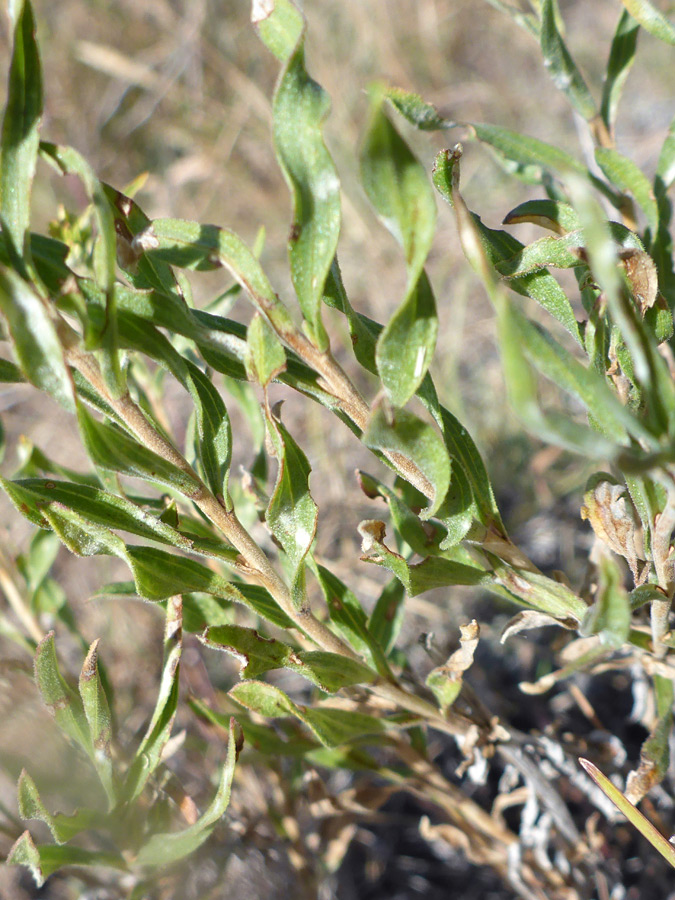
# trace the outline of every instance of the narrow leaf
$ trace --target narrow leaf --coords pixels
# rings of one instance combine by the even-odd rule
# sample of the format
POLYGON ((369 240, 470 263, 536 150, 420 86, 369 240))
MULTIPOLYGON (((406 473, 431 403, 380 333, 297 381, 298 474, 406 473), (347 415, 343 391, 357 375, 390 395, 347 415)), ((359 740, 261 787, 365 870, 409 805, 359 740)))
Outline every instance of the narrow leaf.
POLYGON ((601 106, 601 115, 607 129, 611 134, 613 130, 618 106, 624 85, 635 58, 639 27, 639 23, 628 14, 627 10, 622 10, 612 42, 603 87, 601 106))
POLYGON ((144 737, 135 754, 135 758, 127 776, 124 791, 127 802, 131 802, 139 795, 150 776, 160 763, 162 752, 170 736, 177 709, 179 685, 179 667, 182 650, 182 606, 180 596, 173 596, 168 600, 164 636, 164 654, 160 687, 152 718, 144 737))
POLYGON ((277 158, 292 195, 293 214, 288 247, 292 279, 310 338, 321 351, 328 347, 328 338, 321 320, 321 304, 325 282, 336 251, 340 227, 340 186, 337 172, 323 139, 323 123, 330 109, 330 100, 326 93, 308 74, 305 67, 304 24, 298 29, 298 13, 290 3, 276 4, 260 29, 261 38, 284 63, 273 100, 274 136, 277 158), (282 43, 278 37, 282 19, 287 39, 282 43))
POLYGON ((590 120, 596 115, 596 106, 588 88, 561 35, 556 20, 557 5, 556 0, 541 0, 541 16, 540 39, 544 63, 557 87, 566 95, 572 105, 585 119, 590 120))
POLYGON ((615 805, 660 854, 675 868, 675 848, 652 824, 593 763, 580 757, 579 762, 588 774, 615 805))
POLYGON ((84 749, 87 755, 91 755, 91 735, 80 699, 64 680, 59 670, 54 643, 54 632, 50 631, 37 646, 34 665, 36 683, 43 702, 56 721, 60 729, 75 743, 84 749))
POLYGON ((659 214, 657 204, 651 184, 647 178, 635 163, 614 149, 598 147, 595 152, 596 161, 608 179, 623 192, 627 192, 633 196, 644 213, 651 232, 655 233, 658 227, 659 214))
POLYGON ((378 371, 391 402, 402 407, 421 384, 433 354, 437 335, 437 321, 434 298, 423 270, 435 231, 436 211, 432 190, 423 167, 414 156, 385 113, 383 104, 386 94, 381 87, 372 89, 373 110, 370 124, 361 153, 361 176, 367 194, 378 215, 404 249, 408 278, 406 295, 399 308, 378 338, 376 356, 378 371), (400 356, 402 347, 406 348, 402 365, 400 356), (394 364, 398 354, 398 367, 394 364))
POLYGON ((31 251, 27 241, 30 218, 30 201, 39 145, 39 129, 43 106, 41 66, 35 34, 35 23, 31 3, 27 0, 19 0, 13 5, 14 19, 13 46, 6 105, 0 142, 2 161, 0 169, 0 217, 5 240, 12 243, 7 252, 20 258, 31 251))
POLYGON ((286 369, 286 354, 283 347, 269 326, 260 314, 255 314, 250 323, 247 330, 247 369, 252 379, 258 382, 261 386, 265 387, 281 372, 286 369))
POLYGON ((450 484, 451 464, 446 447, 441 437, 433 427, 419 419, 413 414, 405 410, 392 411, 391 421, 387 421, 387 416, 382 406, 378 406, 373 412, 363 436, 363 441, 370 449, 396 452, 413 462, 428 481, 433 491, 433 498, 428 508, 421 513, 421 519, 428 519, 438 511, 447 493, 450 484))
POLYGON ((310 707, 301 707, 292 702, 288 696, 277 688, 265 683, 256 681, 243 681, 230 690, 230 696, 247 708, 269 718, 293 716, 305 724, 314 734, 324 746, 333 747, 379 733, 385 728, 383 720, 361 713, 342 709, 310 707))
POLYGON ((294 603, 299 607, 305 602, 304 561, 315 537, 318 510, 309 490, 309 477, 311 470, 306 456, 277 417, 268 409, 266 413, 270 438, 278 464, 277 476, 266 514, 266 522, 286 553, 291 565, 291 578, 294 603))
POLYGON ((93 749, 92 759, 101 782, 106 792, 111 809, 114 805, 116 800, 111 753, 112 721, 107 698, 98 668, 98 639, 90 647, 82 669, 79 681, 79 691, 90 732, 93 749))
POLYGON ((624 5, 628 11, 638 23, 654 36, 667 43, 675 46, 675 26, 664 16, 658 10, 649 0, 623 0, 624 5))
POLYGON ((6 321, 15 355, 26 378, 37 387, 47 392, 69 411, 74 411, 74 388, 54 323, 44 301, 32 290, 24 280, 14 273, 0 268, 0 312, 6 321))
POLYGON ((193 475, 178 468, 116 427, 96 420, 80 405, 78 409, 78 420, 83 441, 91 460, 103 469, 167 485, 190 497, 196 496, 200 489, 199 480, 193 475))
POLYGON ((240 661, 242 678, 249 679, 271 669, 285 667, 305 677, 325 692, 333 693, 348 685, 370 683, 377 678, 377 674, 361 663, 338 655, 321 651, 304 651, 296 650, 283 642, 261 636, 256 630, 234 625, 224 625, 206 629, 201 639, 206 646, 228 652, 240 661))

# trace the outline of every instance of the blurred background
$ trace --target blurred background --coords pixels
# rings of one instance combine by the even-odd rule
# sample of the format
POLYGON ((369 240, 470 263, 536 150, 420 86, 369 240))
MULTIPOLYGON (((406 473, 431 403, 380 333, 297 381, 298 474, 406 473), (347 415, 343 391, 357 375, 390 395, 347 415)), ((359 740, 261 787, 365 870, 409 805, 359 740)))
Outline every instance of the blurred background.
MULTIPOLYGON (((262 226, 267 234, 261 260, 274 286, 287 301, 291 298, 286 252, 291 203, 271 143, 271 98, 279 65, 258 40, 250 22, 250 3, 231 0, 34 0, 45 81, 44 139, 73 146, 88 159, 101 179, 121 189, 145 172, 147 177, 136 199, 149 215, 195 219, 228 227, 252 244, 262 226)), ((355 309, 385 322, 404 296, 405 270, 400 249, 369 208, 358 178, 358 148, 368 120, 367 84, 377 79, 417 92, 452 120, 489 122, 528 133, 581 155, 588 141, 563 96, 553 89, 533 37, 483 0, 305 0, 307 70, 330 94, 333 106, 325 134, 343 185, 343 224, 339 255, 346 288, 355 309)), ((578 517, 586 472, 577 461, 525 437, 506 405, 489 304, 461 255, 450 210, 439 202, 438 232, 428 266, 439 309, 440 333, 433 373, 443 402, 466 424, 483 452, 511 533, 543 570, 561 569, 580 581, 590 540, 578 517)), ((381 588, 380 572, 359 562, 358 521, 381 513, 355 491, 354 468, 376 466, 346 429, 335 429, 325 410, 289 396, 283 415, 312 462, 312 490, 320 506, 319 549, 368 606, 381 588)), ((87 640, 103 637, 102 651, 121 699, 120 718, 144 715, 153 700, 160 660, 161 615, 150 606, 128 605, 121 616, 115 603, 88 600, 115 569, 106 559, 80 560, 61 550, 54 569, 87 640)), ((669 47, 643 34, 619 113, 618 148, 651 174, 673 112, 669 47)), ((3 474, 15 469, 21 436, 41 447, 60 463, 86 468, 86 458, 58 409, 25 386, 11 386, 0 394, 7 445, 3 474)), ((13 676, 12 702, 0 698, 2 799, 13 806, 14 778, 28 753, 37 778, 41 769, 59 773, 60 758, 41 752, 37 736, 49 723, 36 706, 28 669, 13 676)), ((413 600, 402 638, 415 668, 430 667, 416 637, 432 629, 441 651, 455 639, 457 623, 476 615, 497 633, 509 614, 473 592, 459 590, 413 600)), ((598 97, 611 37, 623 5, 616 0, 560 0, 569 42, 594 94, 598 97)), ((512 207, 538 193, 506 175, 483 147, 465 143, 462 190, 470 207, 495 229, 512 207)), ((81 210, 86 200, 77 179, 59 178, 40 165, 34 191, 35 230, 46 228, 60 207, 81 210)), ((0 544, 7 559, 25 549, 29 530, 1 498, 0 544)), ((394 119, 429 171, 436 151, 459 140, 464 133, 420 134, 394 119)), ((5 871, 0 878, 0 897, 71 897, 68 886, 55 883, 37 895, 27 879, 5 871)), ((223 271, 191 277, 197 302, 208 302, 230 285, 223 271)), ((508 647, 498 651, 518 669, 517 681, 537 671, 537 647, 520 643, 517 662, 508 647)), ((467 886, 463 897, 506 897, 486 877, 467 886)), ((344 875, 341 898, 386 896, 355 886, 344 875)), ((184 756, 184 771, 199 791, 200 760, 184 756)), ((0 59, 10 60, 7 16, 0 19, 0 59)), ((336 348, 346 339, 342 321, 325 314, 336 348)), ((178 394, 172 415, 179 435, 185 426, 186 408, 178 394)), ((198 646, 186 653, 186 668, 200 669, 198 646)), ((235 429, 235 467, 247 452, 235 429)), ((12 645, 0 638, 3 658, 19 657, 12 645)), ((274 868, 268 856, 260 865, 262 884, 274 868)), ((515 233, 522 241, 539 235, 522 225, 515 233)), ((364 871, 367 853, 353 860, 353 871, 364 871)), ((80 649, 72 646, 70 661, 77 672, 80 649)), ((250 316, 243 299, 232 315, 250 316)), ((249 870, 242 883, 256 896, 249 870)))

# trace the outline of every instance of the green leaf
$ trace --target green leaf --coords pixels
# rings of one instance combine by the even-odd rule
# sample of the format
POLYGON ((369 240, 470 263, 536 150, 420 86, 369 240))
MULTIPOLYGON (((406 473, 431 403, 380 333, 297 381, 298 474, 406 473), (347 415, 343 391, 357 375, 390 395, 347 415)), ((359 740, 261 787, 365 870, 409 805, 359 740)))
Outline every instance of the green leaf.
POLYGON ((675 27, 666 17, 662 15, 652 3, 647 0, 622 0, 623 4, 636 21, 650 33, 665 42, 675 46, 675 27))
MULTIPOLYGON (((653 436, 619 401, 599 375, 583 366, 541 329, 516 312, 496 277, 485 253, 473 219, 459 191, 459 161, 462 149, 458 146, 454 151, 444 151, 437 156, 435 181, 450 198, 454 205, 461 242, 467 259, 481 278, 496 311, 503 363, 511 401, 526 425, 543 439, 596 458, 615 455, 618 449, 617 443, 626 428, 653 444, 653 436), (613 420, 614 424, 609 425, 606 438, 558 413, 543 413, 539 406, 536 378, 522 351, 551 380, 562 378, 563 388, 583 400, 594 415, 597 410, 603 421, 613 420), (614 426, 619 425, 618 437, 614 426), (596 391, 604 398, 599 400, 596 391)), ((616 269, 611 272, 618 278, 616 269)))
POLYGON ((534 171, 536 175, 536 182, 541 183, 544 173, 554 175, 571 171, 586 175, 586 167, 572 156, 559 148, 535 138, 494 125, 482 123, 472 123, 470 127, 478 140, 490 146, 508 163, 534 171))
POLYGON ((258 31, 262 41, 275 56, 282 62, 288 59, 301 37, 304 29, 304 22, 302 16, 294 4, 288 0, 273 0, 267 3, 254 4, 251 19, 258 31))
MULTIPOLYGON (((583 224, 590 266, 597 283, 604 292, 613 321, 619 329, 629 352, 637 381, 644 392, 647 410, 647 423, 657 430, 675 427, 675 387, 666 362, 658 351, 657 344, 646 328, 632 300, 625 289, 617 267, 616 253, 603 211, 595 197, 591 193, 587 182, 574 176, 568 176, 567 185, 583 224)), ((647 433, 643 436, 648 443, 654 445, 654 438, 647 433)))
POLYGON ((241 750, 243 742, 237 731, 236 721, 232 718, 230 725, 227 754, 216 793, 208 808, 196 822, 185 830, 176 833, 156 834, 141 848, 135 860, 136 866, 153 868, 167 865, 185 857, 191 853, 207 840, 226 810, 229 802, 236 761, 241 750))
POLYGON ((321 350, 328 348, 328 338, 321 320, 321 304, 325 282, 336 251, 340 227, 340 185, 337 172, 323 139, 323 124, 330 110, 329 96, 308 74, 305 67, 304 28, 301 18, 298 29, 298 13, 287 3, 276 6, 259 27, 261 37, 284 64, 275 92, 273 103, 274 135, 277 158, 292 195, 293 215, 288 246, 292 279, 310 339, 321 350), (278 23, 282 22, 286 40, 280 41, 278 23))
POLYGON ((455 585, 465 585, 490 584, 493 580, 491 574, 482 569, 439 557, 428 557, 419 563, 411 565, 401 556, 393 551, 384 544, 385 530, 384 523, 376 520, 368 520, 360 523, 359 530, 362 537, 362 560, 387 568, 401 581, 408 595, 412 597, 434 588, 455 585))
POLYGON ((196 417, 199 453, 201 465, 206 483, 212 493, 224 503, 228 503, 228 477, 232 448, 232 436, 228 413, 220 394, 211 381, 200 369, 189 361, 185 360, 187 371, 186 382, 193 400, 196 417))
POLYGON ((317 507, 309 491, 310 465, 305 455, 277 417, 267 407, 266 412, 269 437, 277 459, 278 467, 275 483, 266 512, 265 521, 287 555, 291 566, 290 573, 294 605, 299 608, 305 603, 305 589, 304 562, 315 536, 318 516, 317 507))
POLYGON ((241 677, 247 679, 253 678, 266 671, 276 668, 287 668, 308 679, 323 691, 333 693, 348 685, 371 683, 377 678, 377 674, 361 663, 339 655, 322 651, 305 651, 297 650, 277 640, 261 636, 256 630, 234 625, 225 625, 207 628, 201 639, 206 646, 227 652, 239 660, 241 667, 241 677))
POLYGON ((511 257, 497 261, 495 267, 500 274, 507 278, 521 277, 537 270, 551 266, 557 268, 572 268, 585 265, 577 252, 583 245, 583 236, 580 230, 576 230, 561 237, 543 237, 524 247, 511 257))
MULTIPOLYGON (((97 234, 94 246, 93 263, 96 280, 105 292, 105 316, 100 331, 94 337, 96 347, 100 349, 100 361, 103 378, 115 397, 121 397, 126 389, 126 380, 119 353, 117 326, 117 288, 115 284, 116 262, 116 243, 115 220, 111 206, 103 186, 96 177, 93 170, 83 157, 71 147, 63 147, 42 142, 40 149, 43 157, 52 163, 65 175, 77 175, 81 180, 91 200, 97 227, 97 234)), ((92 330, 88 328, 90 347, 92 342, 92 330)))
POLYGON ((59 727, 70 740, 84 749, 89 757, 92 753, 92 744, 90 731, 80 698, 69 686, 60 673, 56 656, 54 641, 54 632, 50 631, 37 646, 34 662, 36 684, 42 700, 59 727))
POLYGON ((675 868, 675 848, 652 824, 615 786, 607 777, 600 772, 595 765, 586 759, 580 758, 579 761, 588 774, 615 805, 660 854, 675 868))
POLYGON ((42 886, 48 877, 62 867, 107 867, 127 871, 127 866, 122 856, 100 850, 89 850, 70 845, 35 845, 30 833, 26 830, 10 849, 7 859, 8 864, 26 866, 31 872, 38 888, 42 886))
POLYGON ((265 387, 279 374, 286 369, 286 354, 283 347, 268 324, 260 314, 255 314, 250 323, 247 330, 247 369, 252 379, 265 387))
POLYGON ((115 280, 116 254, 115 222, 112 208, 102 184, 96 177, 94 171, 84 158, 74 148, 42 142, 40 146, 41 153, 45 159, 57 167, 63 175, 75 175, 80 178, 92 203, 98 230, 94 252, 94 269, 97 281, 105 292, 111 292, 115 280))
POLYGON ((179 670, 182 651, 182 605, 180 596, 172 596, 167 603, 164 637, 162 673, 159 690, 152 717, 142 741, 135 754, 134 760, 129 770, 124 787, 124 795, 127 802, 131 802, 138 797, 150 776, 161 762, 161 754, 170 736, 177 709, 179 686, 179 670))
POLYGON ((611 134, 613 130, 618 106, 624 85, 635 58, 636 49, 639 30, 639 23, 629 15, 627 11, 623 10, 619 19, 612 42, 603 85, 601 104, 601 115, 607 129, 611 134))
POLYGON ((386 678, 391 673, 383 652, 378 642, 370 632, 367 617, 356 595, 336 576, 326 568, 310 561, 310 565, 318 581, 326 603, 332 623, 351 646, 366 659, 369 665, 386 678))
POLYGON ((24 769, 19 778, 17 789, 17 802, 19 814, 22 819, 36 819, 44 822, 49 829, 56 843, 65 843, 83 830, 101 825, 102 817, 100 812, 92 810, 81 810, 70 816, 57 813, 53 815, 48 812, 41 799, 36 784, 24 769))
POLYGON ((495 8, 505 13, 511 17, 513 21, 536 38, 539 39, 540 26, 537 16, 533 13, 524 13, 522 10, 507 3, 502 0, 487 0, 488 3, 495 8))
POLYGON ((595 157, 598 164, 608 179, 623 192, 631 193, 644 213, 651 232, 655 233, 658 227, 659 215, 657 204, 651 184, 647 178, 633 161, 625 157, 614 149, 598 147, 595 151, 595 157))
POLYGON ((30 511, 35 515, 30 521, 38 522, 41 517, 40 505, 54 501, 60 503, 93 522, 114 529, 120 529, 140 536, 188 550, 193 548, 194 542, 141 507, 128 500, 89 485, 77 484, 40 478, 31 478, 12 481, 0 478, 0 483, 17 509, 25 515, 30 511))
POLYGON ((421 385, 433 357, 438 331, 438 322, 435 299, 426 273, 422 271, 417 282, 408 293, 381 333, 377 341, 375 358, 378 372, 391 403, 398 407, 404 406, 421 385))
POLYGON ((378 406, 372 413, 362 439, 365 445, 373 450, 388 451, 399 453, 414 464, 428 481, 433 491, 433 497, 428 508, 420 514, 420 518, 427 519, 436 514, 445 498, 450 484, 451 464, 447 449, 440 435, 433 427, 406 410, 393 410, 389 421, 383 406, 378 406))
POLYGON ((418 518, 404 501, 396 492, 374 477, 358 469, 357 476, 361 490, 370 498, 382 497, 388 505, 394 526, 398 535, 406 542, 415 553, 425 556, 434 551, 433 542, 440 537, 438 530, 434 533, 428 533, 418 518))
POLYGON ((314 734, 324 746, 333 747, 382 732, 385 726, 382 720, 365 714, 349 710, 299 706, 292 702, 288 696, 276 687, 259 681, 244 681, 232 688, 228 694, 248 709, 268 718, 278 718, 292 716, 304 723, 314 734))
POLYGON ((134 439, 117 427, 96 420, 79 404, 78 409, 78 421, 83 442, 92 462, 103 469, 129 476, 164 484, 179 491, 188 497, 196 497, 200 490, 199 480, 193 475, 178 468, 134 439))
POLYGON ((420 130, 425 131, 442 130, 453 127, 455 123, 449 121, 440 116, 435 107, 425 101, 417 94, 409 92, 399 88, 387 88, 385 95, 387 100, 412 124, 420 130))
POLYGON ((408 276, 406 296, 377 341, 376 360, 378 371, 391 402, 398 406, 404 405, 421 384, 432 357, 437 335, 437 321, 434 298, 423 269, 435 232, 436 210, 433 193, 424 168, 414 156, 385 113, 383 104, 386 93, 380 86, 372 89, 374 110, 361 153, 361 176, 367 195, 380 218, 404 249, 408 276), (402 347, 405 355, 401 365, 402 347))
POLYGON ((91 644, 81 671, 79 682, 79 691, 86 719, 89 726, 93 748, 92 760, 109 801, 110 809, 114 806, 116 798, 111 755, 112 721, 107 698, 98 669, 98 639, 91 644))
POLYGON ((368 629, 373 639, 383 650, 388 655, 393 649, 405 617, 405 594, 403 585, 398 579, 394 578, 383 589, 374 607, 368 622, 368 629))
POLYGON ((541 0, 541 16, 540 39, 544 63, 557 87, 566 95, 572 105, 585 119, 590 120, 596 115, 596 105, 582 76, 563 40, 556 21, 557 7, 557 0, 541 0))
POLYGON ((562 235, 580 229, 580 222, 574 209, 568 204, 561 201, 546 199, 528 200, 520 204, 508 213, 502 222, 509 225, 527 222, 536 224, 562 235))
POLYGON ((41 66, 35 34, 35 23, 31 3, 27 0, 18 0, 12 5, 13 19, 13 46, 6 105, 0 141, 2 164, 0 168, 0 218, 5 241, 12 243, 7 249, 12 256, 21 258, 30 253, 28 234, 32 182, 34 177, 39 143, 39 130, 43 104, 41 66))
MULTIPOLYGON (((581 346, 581 340, 578 324, 572 307, 568 298, 554 277, 544 270, 536 270, 527 275, 511 278, 508 282, 509 288, 524 296, 529 296, 561 323, 581 346)), ((473 227, 477 229, 484 253, 493 266, 502 261, 513 257, 523 250, 523 245, 508 233, 487 228, 475 214, 470 214, 473 220, 473 227)), ((445 199, 452 205, 453 188, 450 182, 452 166, 448 166, 446 154, 442 153, 436 157, 433 172, 433 180, 436 187, 445 199)), ((551 217, 553 227, 555 215, 565 217, 560 221, 570 224, 575 220, 578 228, 578 218, 575 213, 556 212, 546 207, 545 218, 551 217)), ((505 222, 511 222, 511 215, 518 212, 518 208, 508 215, 505 222)), ((525 211, 525 221, 529 220, 525 211)), ((547 201, 532 201, 542 203, 547 201)))
POLYGON ((656 175, 661 184, 662 190, 667 190, 675 180, 675 118, 671 123, 668 133, 662 146, 657 164, 656 175))
POLYGON ((156 219, 146 230, 135 237, 148 259, 161 261, 180 268, 207 270, 226 267, 252 300, 258 309, 270 322, 279 336, 295 333, 295 327, 286 309, 272 288, 258 261, 238 236, 231 232, 216 226, 175 219, 156 219))
POLYGON ((418 394, 419 398, 436 422, 442 434, 455 471, 459 463, 463 469, 472 491, 480 521, 488 527, 492 526, 505 533, 504 528, 487 471, 479 452, 467 429, 444 407, 440 404, 433 384, 429 377, 423 384, 418 394))
POLYGON ((598 634, 602 643, 616 649, 622 647, 628 638, 631 622, 631 604, 630 599, 622 583, 622 573, 614 560, 604 557, 600 560, 598 588, 593 605, 585 615, 580 631, 582 635, 598 634))
POLYGON ((0 312, 6 321, 15 355, 27 380, 48 393, 69 411, 74 411, 74 387, 52 317, 45 303, 29 286, 26 282, 13 272, 0 268, 0 312))

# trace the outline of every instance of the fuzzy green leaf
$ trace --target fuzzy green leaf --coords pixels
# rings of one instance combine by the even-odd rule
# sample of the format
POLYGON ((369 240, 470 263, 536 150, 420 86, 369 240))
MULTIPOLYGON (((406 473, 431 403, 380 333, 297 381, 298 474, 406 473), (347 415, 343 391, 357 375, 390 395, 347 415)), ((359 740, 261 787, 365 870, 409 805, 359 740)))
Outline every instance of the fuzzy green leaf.
POLYGON ((580 231, 573 231, 561 237, 543 237, 524 247, 511 257, 497 261, 495 267, 500 274, 507 278, 517 278, 549 266, 557 268, 574 268, 584 264, 577 252, 583 245, 583 237, 580 231))
POLYGON ((577 214, 570 205, 560 201, 548 199, 538 199, 523 202, 509 212, 502 223, 508 225, 526 222, 536 224, 562 235, 579 229, 580 223, 577 214))
POLYGON ((652 3, 647 0, 622 0, 623 4, 636 21, 650 33, 668 44, 675 45, 675 27, 652 3))
POLYGON ((259 313, 252 318, 247 330, 247 369, 252 379, 265 387, 281 372, 286 369, 286 354, 283 347, 265 320, 259 313))
POLYGON ((404 117, 419 130, 428 131, 442 130, 453 127, 453 123, 441 117, 435 107, 422 99, 419 95, 397 88, 387 88, 385 97, 404 117))
POLYGON ((114 805, 116 798, 111 755, 112 721, 107 698, 98 668, 98 640, 92 643, 82 668, 79 680, 79 692, 90 731, 93 748, 92 758, 101 783, 105 789, 111 809, 114 805))
POLYGON ((368 622, 368 629, 374 640, 388 655, 393 648, 405 618, 405 593, 403 585, 398 579, 394 578, 383 589, 374 607, 368 622))
POLYGON ((256 630, 234 625, 225 625, 207 628, 201 639, 206 646, 228 652, 241 662, 241 678, 249 679, 273 668, 287 668, 308 679, 323 691, 333 693, 348 685, 370 683, 377 678, 377 674, 361 663, 335 654, 321 651, 299 651, 280 641, 263 637, 256 630))
POLYGON ((442 433, 444 442, 454 466, 461 465, 471 488, 480 520, 486 526, 494 526, 503 533, 504 528, 485 465, 475 444, 467 429, 444 407, 440 404, 433 384, 429 377, 423 384, 418 394, 419 398, 436 422, 442 433))
POLYGON ((622 647, 628 638, 631 622, 631 604, 630 599, 622 583, 622 573, 614 560, 602 558, 600 562, 598 589, 593 605, 585 615, 580 631, 583 635, 598 634, 602 643, 616 649, 622 647))
POLYGON ((470 127, 477 139, 493 148, 505 161, 518 167, 524 167, 537 173, 536 181, 541 182, 544 171, 553 175, 572 170, 582 174, 586 174, 586 167, 572 156, 559 148, 535 138, 493 125, 481 123, 472 123, 470 127))
POLYGON ((565 94, 572 105, 585 119, 590 120, 596 115, 596 106, 588 88, 561 35, 556 21, 557 5, 556 0, 541 0, 541 16, 540 39, 544 63, 557 87, 565 94))
POLYGON ((603 87, 601 106, 601 115, 607 129, 611 132, 614 126, 618 106, 624 85, 635 58, 639 28, 639 23, 628 14, 627 10, 623 10, 619 19, 612 42, 603 87))
POLYGON ((330 110, 329 96, 308 74, 305 67, 303 24, 298 30, 297 13, 289 3, 278 4, 260 25, 261 37, 267 44, 274 26, 274 37, 267 46, 285 63, 273 99, 274 137, 277 158, 292 195, 293 213, 288 246, 292 279, 310 339, 321 350, 328 348, 328 338, 321 320, 321 304, 325 282, 336 251, 340 227, 340 185, 337 172, 323 139, 323 124, 330 110), (282 43, 279 39, 279 27, 274 25, 283 21, 286 40, 282 43))
POLYGON ((140 745, 136 751, 134 760, 127 775, 123 791, 127 802, 131 802, 139 795, 151 774, 161 762, 161 754, 170 736, 177 709, 179 685, 179 669, 182 650, 182 604, 179 596, 172 596, 167 603, 163 650, 163 664, 159 691, 152 718, 140 745))
POLYGON ((376 347, 376 365, 389 399, 394 406, 403 407, 419 387, 427 372, 433 356, 438 332, 438 322, 435 299, 426 273, 422 271, 418 280, 391 318, 379 336, 376 347))
POLYGON ((98 850, 90 850, 70 845, 35 845, 30 833, 26 830, 11 848, 7 858, 7 864, 26 866, 31 872, 38 888, 42 886, 48 877, 62 867, 96 867, 111 868, 127 871, 127 866, 123 858, 116 854, 98 850))
POLYGON ((54 632, 50 631, 37 646, 34 662, 35 679, 42 701, 55 719, 59 727, 69 739, 82 748, 90 756, 92 752, 91 734, 80 698, 69 686, 61 675, 56 656, 54 641, 54 632))
POLYGON ((389 668, 381 648, 369 630, 367 617, 356 595, 336 576, 325 567, 313 564, 312 569, 319 583, 333 624, 351 646, 366 659, 370 666, 386 677, 389 673, 389 668))
POLYGON ((229 417, 221 395, 211 381, 197 366, 186 360, 187 374, 186 383, 192 397, 196 416, 199 454, 206 484, 215 496, 223 502, 228 503, 228 475, 232 449, 232 437, 229 417))
POLYGON ((304 22, 302 16, 294 4, 288 0, 272 0, 267 3, 253 3, 251 19, 258 31, 261 39, 271 52, 282 62, 286 61, 293 51, 301 37, 304 29, 304 22))
POLYGON ((397 452, 412 462, 427 480, 433 490, 433 497, 428 508, 419 515, 423 519, 427 519, 436 514, 445 498, 450 484, 451 470, 451 462, 445 445, 440 435, 433 427, 406 410, 393 410, 390 422, 383 408, 379 406, 373 411, 363 436, 365 445, 374 450, 397 452))
POLYGON ((48 393, 69 411, 74 411, 74 388, 55 326, 45 302, 31 289, 25 281, 13 272, 0 268, 0 312, 7 324, 14 352, 20 367, 29 382, 48 393))
POLYGON ((96 465, 106 470, 167 485, 190 497, 196 496, 201 488, 196 477, 178 468, 131 437, 126 433, 112 425, 97 421, 80 405, 78 409, 78 419, 83 442, 92 461, 96 465))
POLYGON ((297 706, 284 692, 266 683, 255 681, 244 681, 232 688, 229 693, 238 702, 250 710, 269 718, 276 718, 292 716, 304 723, 314 734, 324 746, 333 747, 382 732, 385 726, 382 720, 365 714, 348 710, 339 709, 297 706))
POLYGON ((312 544, 316 531, 318 513, 316 505, 309 491, 309 477, 311 469, 307 458, 281 422, 271 411, 267 410, 268 433, 277 459, 278 467, 274 488, 266 512, 265 520, 287 555, 291 566, 291 577, 293 600, 298 607, 304 603, 305 591, 304 562, 312 544))
POLYGON ((224 814, 229 802, 235 766, 242 744, 241 735, 237 731, 236 722, 231 719, 226 760, 220 775, 220 779, 216 793, 208 808, 194 824, 180 832, 153 835, 139 852, 135 861, 138 866, 152 868, 169 865, 190 854, 208 839, 218 822, 224 814))
POLYGON ((149 259, 168 263, 179 268, 209 270, 225 267, 247 293, 258 309, 271 323, 276 331, 281 335, 295 330, 288 312, 272 288, 258 261, 239 237, 232 232, 215 226, 175 219, 156 219, 146 230, 136 237, 138 245, 149 259))
POLYGON ((386 93, 377 86, 373 91, 373 110, 370 124, 361 153, 361 176, 367 194, 378 215, 404 249, 408 278, 406 295, 393 317, 378 338, 376 353, 377 368, 391 402, 402 407, 419 387, 429 366, 435 345, 438 326, 434 298, 423 268, 435 232, 436 210, 433 194, 426 172, 392 124, 384 110, 383 104, 386 93), (402 347, 405 355, 401 360, 402 347))
POLYGON ((28 238, 31 190, 36 166, 39 141, 39 129, 43 106, 41 66, 35 34, 35 23, 31 4, 28 0, 12 4, 14 30, 12 58, 9 69, 9 82, 0 143, 2 162, 0 169, 0 218, 5 241, 11 242, 8 252, 13 256, 21 258, 30 253, 28 238))
POLYGON ((493 580, 492 576, 483 569, 439 557, 428 557, 418 564, 410 564, 400 555, 392 550, 384 544, 384 523, 376 520, 360 522, 359 528, 362 538, 362 560, 387 568, 402 582, 408 594, 412 597, 431 589, 453 585, 465 585, 490 584, 493 580))
POLYGON ((631 193, 644 213, 648 224, 653 234, 658 227, 659 213, 653 189, 648 179, 633 161, 627 158, 614 149, 598 147, 595 151, 595 157, 598 164, 608 179, 623 192, 631 193))
POLYGON ((91 810, 81 810, 70 816, 58 813, 54 814, 49 813, 41 800, 37 785, 24 769, 20 775, 17 787, 17 802, 19 814, 22 819, 36 819, 44 822, 49 829, 56 843, 65 843, 84 830, 93 827, 100 826, 102 818, 99 811, 91 810))

